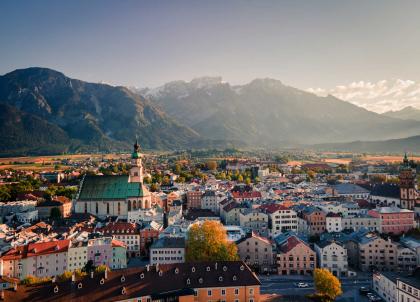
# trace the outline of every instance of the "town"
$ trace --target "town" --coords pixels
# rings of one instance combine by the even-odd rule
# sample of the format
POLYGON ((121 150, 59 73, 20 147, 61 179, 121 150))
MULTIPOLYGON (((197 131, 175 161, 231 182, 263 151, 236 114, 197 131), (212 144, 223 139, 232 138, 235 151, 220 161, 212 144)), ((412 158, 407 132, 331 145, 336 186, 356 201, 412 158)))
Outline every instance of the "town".
POLYGON ((280 154, 236 150, 144 153, 136 140, 131 154, 58 158, 51 162, 37 165, 17 159, 12 162, 2 161, 0 189, 0 248, 1 300, 9 301, 308 301, 319 291, 336 301, 420 301, 420 200, 416 160, 406 154, 389 161, 350 154, 335 156, 305 152, 287 152, 280 154), (321 280, 337 285, 322 292, 321 280))

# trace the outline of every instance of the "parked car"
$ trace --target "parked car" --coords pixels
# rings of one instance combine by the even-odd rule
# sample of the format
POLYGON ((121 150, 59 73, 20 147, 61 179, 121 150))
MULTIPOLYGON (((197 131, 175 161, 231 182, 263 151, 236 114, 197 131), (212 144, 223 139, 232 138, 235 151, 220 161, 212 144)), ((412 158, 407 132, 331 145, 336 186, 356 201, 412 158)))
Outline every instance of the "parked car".
POLYGON ((369 292, 370 294, 370 288, 362 286, 362 287, 359 288, 359 292, 360 294, 367 295, 369 292))
POLYGON ((308 283, 300 282, 295 285, 299 288, 305 288, 309 287, 308 283))

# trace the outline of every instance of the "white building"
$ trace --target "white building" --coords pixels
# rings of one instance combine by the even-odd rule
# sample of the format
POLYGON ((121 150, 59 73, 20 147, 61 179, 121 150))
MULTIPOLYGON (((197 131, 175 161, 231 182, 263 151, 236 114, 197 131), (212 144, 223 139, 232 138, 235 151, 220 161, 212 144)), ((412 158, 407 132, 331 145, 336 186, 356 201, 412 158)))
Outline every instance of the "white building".
MULTIPOLYGON (((377 272, 379 273, 374 273, 372 277, 373 281, 373 289, 384 301, 389 302, 398 302, 397 288, 396 279, 396 275, 391 273, 377 272)), ((408 300, 404 300, 404 302, 410 301, 408 300)))
POLYGON ((298 220, 297 213, 293 209, 287 208, 279 204, 264 204, 260 206, 261 210, 268 215, 271 224, 271 228, 269 232, 270 237, 273 238, 282 233, 282 232, 291 231, 298 232, 298 220))
POLYGON ((16 218, 19 222, 24 223, 31 223, 38 220, 38 210, 25 210, 25 211, 17 213, 16 214, 16 218))
POLYGON ((87 242, 79 242, 75 241, 70 244, 67 255, 67 263, 68 267, 67 267, 69 271, 72 271, 83 268, 87 262, 87 242))
POLYGON ((219 213, 219 208, 218 199, 215 191, 207 191, 203 193, 201 197, 201 208, 204 209, 208 209, 214 212, 215 213, 219 213))
POLYGON ((140 209, 129 211, 127 221, 130 222, 140 224, 140 225, 149 223, 153 221, 160 223, 158 224, 163 224, 163 212, 159 211, 155 208, 151 208, 149 209, 140 209))
POLYGON ((379 218, 372 217, 368 215, 359 215, 361 216, 352 217, 342 218, 341 223, 342 221, 342 229, 353 229, 354 231, 358 231, 362 228, 365 228, 371 231, 377 231, 379 232, 381 227, 380 220, 379 218))
POLYGON ((345 247, 339 242, 333 241, 323 241, 315 245, 315 250, 317 254, 319 267, 328 269, 333 275, 340 277, 347 276, 348 272, 348 262, 347 251, 345 247))
POLYGON ((342 219, 341 215, 333 213, 329 213, 326 217, 326 228, 327 232, 331 233, 334 232, 341 232, 342 230, 342 219))
POLYGON ((185 262, 185 239, 180 237, 164 237, 159 239, 152 244, 150 248, 150 265, 159 264, 163 264, 180 263, 185 262))

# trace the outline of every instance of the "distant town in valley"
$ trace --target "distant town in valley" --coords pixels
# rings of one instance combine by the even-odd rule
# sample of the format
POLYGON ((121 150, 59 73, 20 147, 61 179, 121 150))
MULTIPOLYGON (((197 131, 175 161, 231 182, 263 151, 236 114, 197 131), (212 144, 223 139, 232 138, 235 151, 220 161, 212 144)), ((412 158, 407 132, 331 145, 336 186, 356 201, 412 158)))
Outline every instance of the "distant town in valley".
POLYGON ((243 151, 236 149, 162 152, 143 152, 140 137, 133 144, 130 154, 97 154, 2 158, 0 162, 0 179, 1 245, 0 270, 3 284, 2 297, 7 301, 80 301, 96 299, 106 301, 207 301, 208 296, 227 301, 304 301, 328 294, 341 301, 348 299, 379 301, 389 295, 391 286, 395 288, 391 295, 420 295, 417 268, 420 263, 420 195, 417 189, 420 158, 405 154, 394 156, 329 152, 243 151), (322 292, 319 278, 339 284, 334 292, 322 292), (206 237, 204 242, 194 242, 202 236, 206 237), (324 270, 331 275, 321 275, 324 270), (216 248, 220 242, 222 251, 216 248))

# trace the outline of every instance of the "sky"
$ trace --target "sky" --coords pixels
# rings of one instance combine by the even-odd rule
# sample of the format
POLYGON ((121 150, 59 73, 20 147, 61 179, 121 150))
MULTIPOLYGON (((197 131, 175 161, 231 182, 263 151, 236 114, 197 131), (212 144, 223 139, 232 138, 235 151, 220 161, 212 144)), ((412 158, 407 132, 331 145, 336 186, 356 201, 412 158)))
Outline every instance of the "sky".
POLYGON ((350 101, 354 100, 354 86, 366 82, 367 95, 379 93, 379 102, 374 98, 363 99, 363 94, 357 95, 357 101, 378 112, 399 108, 408 103, 420 106, 420 91, 408 101, 397 96, 384 101, 386 90, 376 85, 386 80, 392 92, 396 83, 411 81, 416 88, 420 81, 420 1, 389 1, 385 0, 357 1, 304 1, 294 0, 288 1, 184 0, 151 1, 107 0, 37 1, 1 0, 0 5, 0 75, 18 68, 37 66, 47 67, 58 70, 71 77, 88 81, 140 87, 155 87, 172 80, 188 80, 202 76, 222 76, 224 80, 233 84, 244 84, 255 78, 276 78, 289 85, 321 94, 332 93, 350 101))

